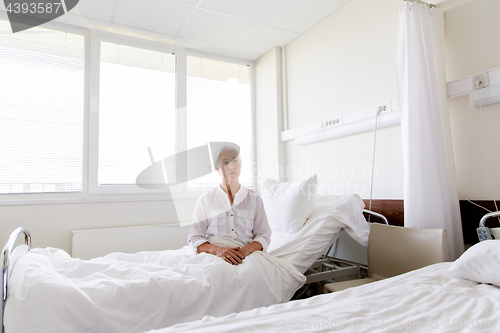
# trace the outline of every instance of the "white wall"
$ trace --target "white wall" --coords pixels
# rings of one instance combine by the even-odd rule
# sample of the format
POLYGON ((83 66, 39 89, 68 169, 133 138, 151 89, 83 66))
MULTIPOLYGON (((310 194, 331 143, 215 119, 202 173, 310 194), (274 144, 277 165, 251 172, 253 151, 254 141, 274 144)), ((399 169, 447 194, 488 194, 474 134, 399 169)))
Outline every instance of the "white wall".
MULTIPOLYGON (((397 97, 396 70, 396 54, 398 27, 399 23, 398 12, 402 2, 394 0, 352 0, 339 11, 326 19, 314 28, 287 46, 288 103, 290 128, 324 120, 330 117, 373 106, 384 104, 397 97)), ((370 132, 334 140, 303 146, 296 146, 294 141, 287 142, 287 159, 289 170, 289 180, 299 179, 318 171, 321 194, 359 193, 364 199, 369 197, 374 134, 370 132)), ((378 131, 375 167, 374 198, 401 198, 403 177, 402 160, 402 150, 400 140, 400 127, 396 126, 378 131)))
MULTIPOLYGON (((403 4, 402 0, 351 0, 341 9, 287 46, 287 60, 289 124, 292 128, 324 120, 333 116, 385 103, 397 97, 396 58, 399 23, 399 9, 403 4)), ((500 0, 449 0, 436 2, 445 10, 445 21, 448 81, 500 66, 500 0)), ((324 194, 355 192, 368 199, 370 190, 370 173, 373 149, 373 131, 334 140, 299 147, 292 141, 286 142, 286 154, 289 180, 302 179, 315 172, 319 173, 320 189, 324 194)), ((468 97, 450 100, 449 106, 459 189, 460 193, 472 199, 492 199, 480 113, 469 105, 468 97)), ((378 199, 403 199, 403 168, 400 125, 378 131, 373 195, 378 199)), ((493 177, 496 191, 500 195, 500 116, 500 103, 483 108, 487 140, 494 173, 493 177)), ((262 62, 256 61, 257 72, 262 62)))
MULTIPOLYGON (((500 199, 500 103, 490 105, 482 108, 482 116, 478 109, 470 105, 468 96, 449 100, 449 106, 459 191, 463 198, 482 200, 493 200, 493 195, 488 164, 487 145, 491 161, 492 178, 496 194, 496 199, 500 199)), ((450 81, 498 67, 500 67, 500 0, 474 0, 446 10, 445 15, 445 29, 447 60, 447 79, 450 81)))
MULTIPOLYGON (((150 202, 126 202, 104 203, 61 204, 39 205, 0 206, 0 244, 4 245, 10 233, 19 226, 25 226, 32 235, 32 247, 56 247, 64 250, 71 254, 71 230, 148 225, 169 224, 177 223, 175 212, 172 201, 152 201, 150 202)), ((195 201, 185 201, 185 205, 194 206, 195 201)))

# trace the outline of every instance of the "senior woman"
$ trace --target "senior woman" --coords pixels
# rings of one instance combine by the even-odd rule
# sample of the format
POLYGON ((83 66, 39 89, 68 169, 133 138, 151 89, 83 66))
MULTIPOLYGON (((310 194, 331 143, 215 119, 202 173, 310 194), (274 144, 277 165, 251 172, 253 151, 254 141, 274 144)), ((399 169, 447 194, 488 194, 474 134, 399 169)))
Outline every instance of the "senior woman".
POLYGON ((270 242, 271 230, 264 209, 262 199, 258 193, 240 184, 239 180, 242 164, 238 146, 222 146, 214 156, 214 165, 222 179, 220 185, 200 197, 194 211, 187 241, 197 254, 204 252, 223 258, 227 262, 234 265, 241 264, 246 257, 255 251, 265 250, 270 242))

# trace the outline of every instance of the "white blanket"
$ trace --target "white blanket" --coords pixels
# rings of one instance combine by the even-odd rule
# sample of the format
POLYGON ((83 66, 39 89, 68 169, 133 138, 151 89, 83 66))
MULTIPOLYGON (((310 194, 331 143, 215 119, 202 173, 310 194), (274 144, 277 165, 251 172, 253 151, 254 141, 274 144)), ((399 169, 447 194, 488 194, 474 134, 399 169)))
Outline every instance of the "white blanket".
POLYGON ((241 265, 233 266, 218 257, 204 253, 197 255, 187 246, 179 250, 130 254, 115 253, 88 261, 71 258, 66 252, 53 248, 33 249, 18 261, 11 277, 9 295, 5 311, 4 321, 7 333, 30 332, 42 333, 69 332, 139 332, 199 319, 205 315, 223 316, 231 313, 288 301, 305 281, 305 277, 289 262, 259 251, 248 256, 241 265))
POLYGON ((276 257, 285 259, 292 262, 300 272, 306 272, 311 266, 340 235, 342 230, 345 229, 353 239, 364 246, 367 246, 370 227, 363 216, 362 211, 365 206, 360 196, 356 194, 351 194, 347 195, 332 195, 319 197, 316 203, 311 216, 302 228, 297 233, 292 233, 273 231, 272 240, 268 249, 269 253, 276 257))
POLYGON ((156 333, 179 332, 274 332, 301 332, 305 331, 322 332, 429 332, 498 332, 500 328, 499 318, 500 304, 500 288, 494 285, 482 284, 445 275, 452 263, 440 263, 388 279, 334 293, 322 295, 299 301, 295 301, 251 310, 218 318, 206 317, 197 322, 181 324, 162 330, 154 331, 156 333))

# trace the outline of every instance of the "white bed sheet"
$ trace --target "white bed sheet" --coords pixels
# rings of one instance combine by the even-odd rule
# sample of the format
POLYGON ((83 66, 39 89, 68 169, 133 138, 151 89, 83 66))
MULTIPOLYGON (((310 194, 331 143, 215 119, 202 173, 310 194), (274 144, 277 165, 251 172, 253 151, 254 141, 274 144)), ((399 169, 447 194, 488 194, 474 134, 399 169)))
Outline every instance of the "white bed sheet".
POLYGON ((233 314, 220 318, 205 317, 199 321, 177 325, 150 333, 187 332, 245 332, 249 331, 266 332, 284 332, 303 331, 326 332, 400 332, 404 331, 421 332, 495 332, 500 330, 499 318, 500 308, 500 288, 494 285, 482 284, 462 279, 450 277, 445 273, 453 263, 440 263, 395 277, 339 292, 317 296, 308 299, 254 309, 237 314, 233 314))
POLYGON ((370 227, 363 216, 362 211, 365 205, 360 196, 356 194, 350 194, 348 195, 333 195, 318 197, 311 216, 301 229, 295 233, 280 232, 273 229, 272 240, 269 246, 268 251, 271 255, 288 260, 302 273, 306 272, 312 265, 341 234, 342 229, 346 230, 350 236, 361 244, 367 246, 370 227))
MULTIPOLYGON (((221 316, 254 308, 288 301, 305 281, 305 277, 288 261, 273 257, 259 250, 249 256, 238 266, 229 265, 223 259, 204 253, 196 256, 188 245, 183 249, 173 251, 141 252, 134 254, 116 253, 88 261, 71 258, 66 252, 53 248, 33 249, 18 261, 10 279, 9 296, 5 307, 4 323, 7 333, 30 332, 121 332, 140 332, 198 319, 206 315, 221 316)), ((238 244, 226 244, 234 247, 238 244)))

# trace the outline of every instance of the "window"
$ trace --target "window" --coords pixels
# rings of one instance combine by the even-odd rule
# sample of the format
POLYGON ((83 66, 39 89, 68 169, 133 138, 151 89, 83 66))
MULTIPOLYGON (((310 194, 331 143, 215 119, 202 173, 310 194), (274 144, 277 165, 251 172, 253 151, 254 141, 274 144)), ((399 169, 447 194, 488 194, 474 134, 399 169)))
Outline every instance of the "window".
POLYGON ((158 189, 145 189, 136 185, 136 180, 140 173, 155 162, 172 155, 178 150, 177 141, 178 130, 176 110, 178 97, 178 81, 177 64, 179 53, 177 49, 163 46, 165 44, 143 42, 134 38, 117 38, 111 34, 94 34, 92 42, 92 64, 97 64, 91 74, 91 95, 97 106, 90 112, 90 162, 89 189, 91 193, 154 193, 158 193, 158 189))
POLYGON ((134 185, 138 174, 152 163, 149 151, 155 160, 161 159, 175 153, 176 131, 175 116, 176 102, 176 79, 175 75, 176 55, 131 47, 123 45, 102 42, 101 46, 99 106, 99 162, 98 181, 99 185, 134 185))
POLYGON ((82 192, 83 154, 84 87, 85 79, 85 36, 36 27, 24 32, 12 34, 8 21, 0 21, 0 96, 0 173, 0 194, 17 193, 82 192))
MULTIPOLYGON (((12 35, 8 21, 0 21, 0 155, 0 194, 78 192, 72 197, 90 194, 181 193, 185 194, 190 190, 214 188, 221 180, 215 173, 198 178, 175 188, 162 186, 136 186, 137 178, 145 169, 169 156, 177 157, 177 153, 216 141, 234 142, 241 147, 244 166, 240 181, 247 186, 252 186, 252 131, 251 62, 236 63, 219 57, 215 60, 206 56, 186 56, 181 46, 173 45, 104 32, 89 32, 68 28, 73 33, 36 27, 12 35)), ((173 174, 181 180, 184 173, 177 163, 173 174)))
MULTIPOLYGON (((252 186, 252 105, 250 79, 250 67, 246 65, 214 60, 201 57, 187 56, 187 143, 188 149, 203 145, 209 142, 219 141, 236 143, 240 146, 243 165, 240 181, 244 186, 252 186)), ((203 189, 212 188, 221 182, 217 173, 213 173, 188 182, 188 189, 203 189)))

